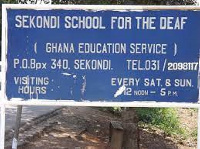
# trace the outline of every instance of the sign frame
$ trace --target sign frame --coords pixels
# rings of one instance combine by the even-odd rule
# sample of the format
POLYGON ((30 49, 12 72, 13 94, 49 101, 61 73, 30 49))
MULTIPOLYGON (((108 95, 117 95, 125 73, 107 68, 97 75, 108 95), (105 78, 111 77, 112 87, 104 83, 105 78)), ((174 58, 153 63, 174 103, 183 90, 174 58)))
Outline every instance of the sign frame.
POLYGON ((12 98, 15 100, 8 101, 6 98, 6 73, 7 67, 6 58, 8 41, 7 40, 8 35, 7 34, 8 23, 7 20, 7 14, 6 9, 19 9, 40 10, 50 10, 54 9, 71 10, 91 10, 95 11, 102 10, 123 11, 128 11, 126 10, 133 11, 154 10, 200 10, 200 6, 138 6, 118 5, 114 5, 116 6, 110 5, 37 5, 9 4, 5 4, 3 5, 2 6, 2 70, 1 74, 2 82, 1 99, 5 105, 31 105, 62 106, 85 106, 106 107, 111 107, 115 106, 122 107, 182 107, 195 108, 199 108, 200 106, 199 102, 195 103, 173 102, 163 102, 147 101, 143 101, 121 102, 78 102, 70 100, 63 100, 61 101, 44 99, 42 100, 31 99, 27 101, 21 101, 24 99, 20 99, 12 98))

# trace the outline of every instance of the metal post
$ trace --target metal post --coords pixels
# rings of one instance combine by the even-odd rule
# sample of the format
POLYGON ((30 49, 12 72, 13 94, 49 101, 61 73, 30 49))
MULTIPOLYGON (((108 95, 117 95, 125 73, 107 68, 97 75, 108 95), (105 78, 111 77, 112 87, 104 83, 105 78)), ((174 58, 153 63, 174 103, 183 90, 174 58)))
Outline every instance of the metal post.
MULTIPOLYGON (((197 127, 197 131, 198 129, 197 134, 197 149, 200 149, 200 108, 198 108, 198 112, 197 127)), ((198 77, 198 82, 199 96, 199 103, 200 101, 200 67, 199 65, 198 77)), ((200 0, 197 0, 197 5, 200 6, 200 0)), ((200 65, 200 50, 199 52, 199 63, 200 65)))
POLYGON ((200 149, 200 108, 198 108, 198 122, 197 120, 198 124, 198 127, 197 125, 198 129, 198 131, 197 134, 198 132, 197 136, 198 134, 197 141, 197 149, 200 149))
MULTIPOLYGON (((197 132, 197 149, 200 149, 200 108, 198 108, 198 117, 197 124, 198 122, 197 127, 198 131, 197 132)), ((200 70, 199 68, 198 77, 198 81, 199 95, 199 103, 200 101, 200 85, 199 87, 200 83, 200 70)), ((197 0, 197 5, 200 6, 200 0, 197 0)), ((200 56, 199 58, 199 63, 200 61, 200 56)), ((199 53, 200 55, 200 52, 199 53)), ((200 66, 199 67, 200 69, 200 66)))
POLYGON ((22 106, 20 105, 18 106, 17 107, 17 111, 16 120, 15 129, 14 136, 12 144, 12 149, 17 149, 18 142, 19 132, 21 120, 22 110, 22 106))
POLYGON ((0 131, 1 129, 0 134, 0 149, 4 149, 5 141, 5 105, 1 105, 1 124, 0 131))
MULTIPOLYGON (((197 131, 198 129, 197 134, 197 149, 200 149, 200 108, 198 108, 198 112, 197 123, 197 131)), ((199 105, 200 103, 200 67, 199 65, 198 77, 198 83, 199 95, 198 99, 199 101, 199 105)), ((199 58, 199 63, 200 65, 200 57, 199 58)), ((199 2, 198 4, 200 4, 199 2)), ((200 56, 200 52, 199 55, 200 56)))
MULTIPOLYGON (((197 149, 200 149, 200 108, 198 108, 198 112, 197 123, 197 131, 198 129, 197 134, 197 149)), ((199 105, 200 103, 200 67, 199 65, 198 77, 198 83, 199 95, 198 99, 199 101, 199 105)), ((200 65, 200 50, 199 52, 199 63, 200 65)), ((199 2, 198 4, 200 4, 199 2)))

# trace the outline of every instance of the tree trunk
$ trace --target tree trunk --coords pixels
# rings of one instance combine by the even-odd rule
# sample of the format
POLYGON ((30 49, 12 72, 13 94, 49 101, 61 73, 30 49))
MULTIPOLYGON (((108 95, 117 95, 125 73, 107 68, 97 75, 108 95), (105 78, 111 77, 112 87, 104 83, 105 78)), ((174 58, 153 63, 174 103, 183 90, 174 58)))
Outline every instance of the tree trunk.
POLYGON ((139 137, 138 122, 138 118, 134 109, 135 108, 131 108, 127 109, 128 110, 122 112, 122 123, 124 131, 123 140, 123 145, 122 149, 139 149, 139 137))

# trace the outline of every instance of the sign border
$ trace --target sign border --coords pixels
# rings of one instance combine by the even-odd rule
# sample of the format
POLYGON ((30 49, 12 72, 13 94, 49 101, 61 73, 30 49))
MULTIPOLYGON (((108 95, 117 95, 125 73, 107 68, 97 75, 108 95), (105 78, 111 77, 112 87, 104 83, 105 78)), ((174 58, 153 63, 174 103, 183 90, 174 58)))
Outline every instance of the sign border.
POLYGON ((8 39, 7 31, 8 27, 7 16, 7 9, 19 9, 42 10, 50 10, 54 9, 71 10, 83 10, 98 11, 102 10, 125 11, 134 11, 157 10, 187 10, 200 11, 200 6, 190 6, 192 5, 186 6, 162 6, 164 5, 158 6, 151 6, 147 5, 147 6, 140 5, 136 6, 128 5, 36 5, 28 4, 30 5, 16 4, 3 4, 2 7, 2 68, 1 75, 0 75, 2 79, 1 82, 1 90, 0 95, 2 103, 6 105, 30 105, 57 106, 81 106, 104 107, 116 107, 114 106, 121 107, 175 107, 196 108, 200 108, 200 95, 197 103, 185 102, 166 102, 144 101, 122 102, 109 102, 105 101, 101 102, 92 102, 86 101, 82 102, 78 102, 70 100, 59 100, 31 99, 27 101, 22 101, 23 99, 18 98, 14 98, 9 101, 7 100, 6 93, 6 76, 7 66, 6 59, 8 43, 7 39, 8 39))

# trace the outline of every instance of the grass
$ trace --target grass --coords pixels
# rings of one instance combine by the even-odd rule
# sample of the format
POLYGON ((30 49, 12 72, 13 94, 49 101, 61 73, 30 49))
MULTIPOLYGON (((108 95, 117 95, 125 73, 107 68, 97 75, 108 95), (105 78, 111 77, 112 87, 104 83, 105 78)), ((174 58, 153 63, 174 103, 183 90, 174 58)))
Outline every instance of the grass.
POLYGON ((186 133, 184 129, 180 127, 180 125, 177 114, 175 109, 171 108, 138 108, 136 109, 139 119, 139 121, 143 123, 151 125, 163 130, 167 135, 180 135, 183 137, 187 136, 186 135, 186 133))
POLYGON ((197 141, 197 139, 198 129, 196 128, 192 131, 191 135, 194 139, 195 137, 197 141))
MULTIPOLYGON (((188 132, 182 127, 181 127, 177 112, 177 110, 173 108, 135 108, 139 119, 139 125, 142 126, 147 127, 151 129, 158 128, 163 131, 164 131, 165 134, 169 136, 179 136, 184 140, 191 136, 188 136, 188 132)), ((120 115, 122 109, 118 107, 115 107, 111 108, 106 108, 106 110, 108 110, 115 114, 120 115)), ((197 131, 194 130, 191 135, 193 137, 197 136, 197 131)))

